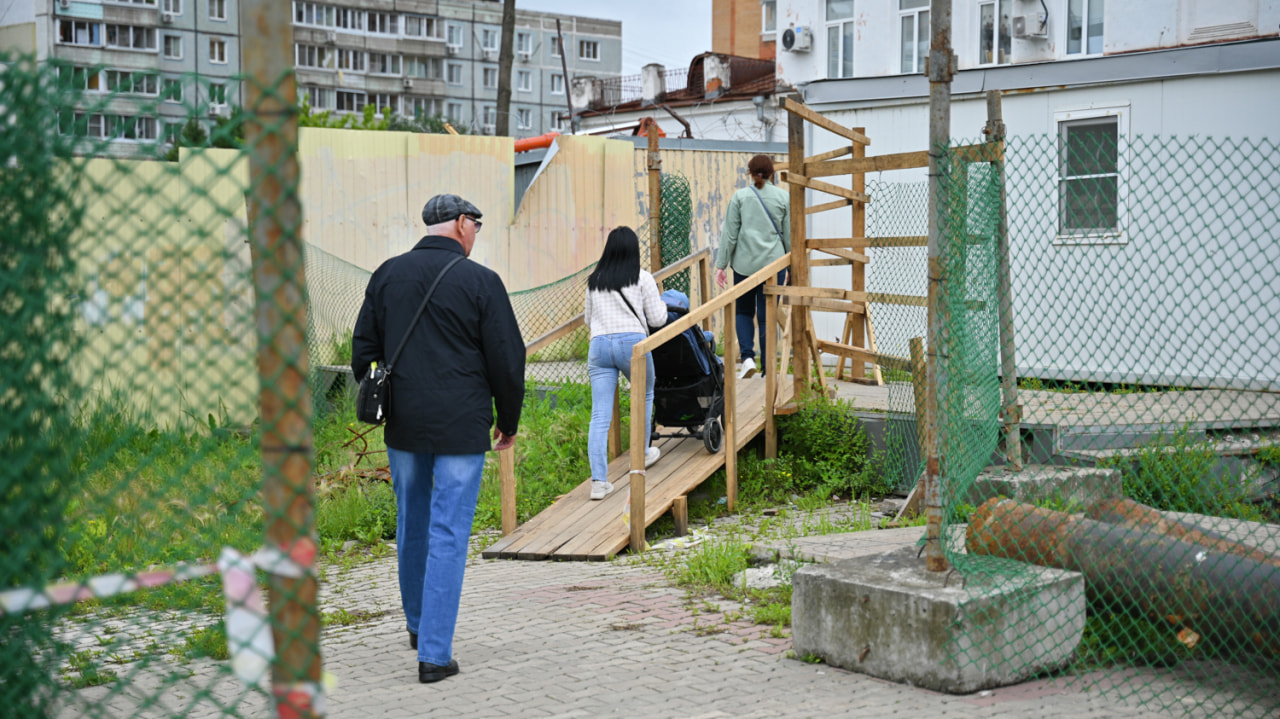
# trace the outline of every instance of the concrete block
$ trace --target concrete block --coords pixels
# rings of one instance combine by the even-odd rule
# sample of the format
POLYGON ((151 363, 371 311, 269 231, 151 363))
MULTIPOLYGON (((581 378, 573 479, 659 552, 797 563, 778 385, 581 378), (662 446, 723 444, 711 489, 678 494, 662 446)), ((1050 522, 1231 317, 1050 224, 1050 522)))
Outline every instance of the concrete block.
POLYGON ((793 647, 798 656, 815 655, 832 665, 897 682, 953 694, 963 694, 1017 683, 1065 665, 1082 639, 1086 607, 1083 577, 1078 573, 983 557, 983 572, 966 580, 957 572, 929 573, 913 547, 869 557, 803 567, 794 575, 792 605, 793 647))
POLYGON ((1003 467, 989 467, 977 476, 964 501, 976 507, 993 497, 1000 496, 1031 504, 1041 500, 1055 500, 1077 505, 1079 511, 1087 504, 1098 499, 1122 496, 1121 476, 1118 469, 1090 467, 1066 467, 1042 465, 1028 465, 1020 472, 1012 472, 1003 467))

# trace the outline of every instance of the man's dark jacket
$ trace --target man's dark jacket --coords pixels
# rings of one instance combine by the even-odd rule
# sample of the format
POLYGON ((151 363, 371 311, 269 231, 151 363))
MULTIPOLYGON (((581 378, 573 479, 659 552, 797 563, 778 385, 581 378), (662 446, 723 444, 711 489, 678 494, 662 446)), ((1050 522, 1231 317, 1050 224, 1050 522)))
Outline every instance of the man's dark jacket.
MULTIPOLYGON (((506 435, 516 435, 523 401, 525 356, 523 340, 503 282, 495 272, 469 260, 462 260, 444 276, 392 370, 385 433, 386 446, 402 451, 439 454, 476 454, 491 450, 495 407, 498 428, 506 435)), ((384 363, 395 351, 428 288, 444 266, 464 251, 458 242, 445 236, 426 236, 409 252, 384 262, 371 276, 353 335, 352 368, 357 378, 365 377, 372 362, 384 363)))

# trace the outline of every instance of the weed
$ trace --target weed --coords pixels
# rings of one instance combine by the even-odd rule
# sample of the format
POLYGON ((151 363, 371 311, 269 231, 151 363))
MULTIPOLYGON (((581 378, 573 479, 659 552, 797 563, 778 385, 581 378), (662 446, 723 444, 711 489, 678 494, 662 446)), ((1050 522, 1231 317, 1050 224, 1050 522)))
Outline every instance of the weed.
POLYGON ((749 566, 749 547, 735 538, 728 538, 717 541, 709 541, 701 545, 696 551, 689 555, 684 566, 677 569, 674 579, 678 585, 697 589, 712 589, 731 597, 735 588, 733 583, 735 576, 749 566))
POLYGON ((68 659, 68 664, 71 670, 78 674, 63 673, 63 678, 72 687, 76 689, 102 685, 116 680, 117 676, 114 671, 101 668, 96 661, 102 652, 92 652, 88 650, 82 650, 71 655, 68 659))
POLYGON ((229 660, 229 649, 225 626, 221 619, 216 624, 195 630, 185 638, 184 646, 180 650, 180 654, 186 658, 190 659, 206 657, 218 660, 229 660))
POLYGON ((1218 470, 1219 457, 1209 442, 1195 440, 1186 427, 1168 435, 1163 435, 1140 447, 1130 455, 1108 459, 1101 464, 1120 468, 1125 496, 1138 502, 1166 511, 1187 512, 1255 521, 1263 521, 1261 512, 1248 503, 1247 487, 1218 470))
POLYGON ((811 664, 818 664, 823 662, 823 659, 819 656, 813 653, 806 653, 799 657, 800 661, 811 664))
POLYGON ((1269 445, 1258 449, 1255 457, 1258 462, 1266 467, 1280 467, 1280 445, 1269 445))
POLYGON ((371 622, 387 614, 387 611, 358 610, 350 611, 344 608, 338 608, 335 612, 322 612, 321 619, 322 626, 349 626, 371 622))
POLYGON ((777 602, 765 604, 753 607, 752 612, 752 619, 755 624, 782 626, 790 626, 791 620, 791 609, 789 595, 786 603, 777 602))
POLYGON ((769 636, 773 638, 782 639, 789 636, 783 625, 777 624, 772 627, 769 632, 769 636))

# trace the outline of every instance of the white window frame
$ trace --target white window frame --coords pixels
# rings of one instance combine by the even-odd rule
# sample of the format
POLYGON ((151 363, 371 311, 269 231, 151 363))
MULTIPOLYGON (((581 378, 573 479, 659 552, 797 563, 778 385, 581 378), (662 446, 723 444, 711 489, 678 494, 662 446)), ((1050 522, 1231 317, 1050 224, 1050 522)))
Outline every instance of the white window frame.
POLYGON ((527 55, 532 53, 532 34, 528 32, 517 32, 515 39, 515 53, 522 53, 527 55))
POLYGON ((532 92, 532 72, 528 70, 518 70, 516 74, 516 87, 518 92, 532 92))
POLYGON ((450 47, 458 48, 460 51, 465 45, 465 35, 463 26, 455 23, 446 23, 445 31, 446 45, 450 47))
POLYGON ((223 65, 228 64, 227 55, 227 40, 221 37, 211 36, 209 39, 209 63, 223 65))
POLYGON ((597 62, 600 60, 600 49, 598 40, 579 39, 578 44, 578 60, 597 62))
POLYGON ((516 115, 517 129, 532 129, 532 110, 528 108, 518 108, 516 111, 516 115))
POLYGON ((459 102, 448 102, 446 106, 445 116, 448 122, 452 124, 461 124, 463 120, 464 105, 459 102))
POLYGON ((178 34, 164 34, 161 41, 162 57, 171 60, 182 60, 184 56, 184 40, 182 35, 178 34), (171 40, 176 47, 177 54, 170 54, 170 50, 169 43, 171 40))
POLYGON ((975 26, 978 32, 975 59, 977 66, 994 66, 1010 64, 1012 57, 1011 24, 1001 24, 1001 9, 1006 11, 1004 16, 1011 21, 1013 0, 979 0, 976 7, 975 26), (984 7, 992 7, 994 21, 991 28, 992 58, 989 62, 983 60, 983 43, 989 31, 983 24, 982 14, 984 7), (1002 48, 1006 54, 1002 60, 1000 55, 1002 48))
POLYGON ((497 111, 496 105, 482 105, 482 125, 486 131, 494 131, 491 129, 496 127, 497 111))
POLYGON ((400 55, 395 53, 369 52, 367 59, 368 73, 376 75, 401 76, 405 65, 400 55))
POLYGON ((498 68, 486 66, 482 68, 482 88, 496 90, 498 87, 498 68))
POLYGON ((176 16, 182 16, 182 0, 164 0, 161 4, 161 11, 176 16))
POLYGON ((163 102, 180 104, 184 102, 185 90, 185 86, 180 78, 170 78, 166 77, 161 79, 161 95, 163 102), (176 93, 171 92, 172 87, 177 89, 176 93))
POLYGON ((365 18, 366 11, 353 8, 341 7, 336 9, 335 20, 335 27, 340 30, 353 33, 363 32, 364 28, 365 18))
POLYGON ((488 52, 498 52, 500 45, 500 31, 489 28, 481 28, 481 50, 488 52))
POLYGON ((559 36, 551 36, 549 42, 550 56, 553 58, 559 58, 562 56, 561 39, 559 36))
POLYGON ((549 125, 551 130, 564 130, 566 127, 566 123, 564 118, 560 111, 551 109, 549 117, 549 125))
POLYGON ((334 54, 330 48, 323 46, 300 43, 295 43, 295 66, 312 69, 327 70, 334 70, 333 58, 334 54))
POLYGON ((565 95, 565 89, 564 76, 559 73, 552 73, 549 80, 550 94, 557 95, 565 95))
POLYGON ((443 39, 441 32, 441 23, 437 17, 418 14, 403 14, 402 18, 401 27, 402 36, 409 38, 431 40, 439 40, 443 39), (409 28, 411 21, 423 28, 421 33, 410 33, 409 28))
POLYGON ((321 3, 301 0, 294 0, 293 7, 293 24, 301 26, 329 28, 334 27, 336 20, 335 8, 321 3))
POLYGON ((211 108, 219 108, 224 107, 229 103, 226 83, 219 83, 211 82, 208 89, 211 108))
POLYGON ((157 28, 122 24, 107 24, 104 33, 104 47, 114 50, 159 53, 159 48, 157 28), (149 36, 152 41, 153 45, 149 46, 145 42, 149 36), (113 34, 115 38, 115 42, 110 41, 113 34), (128 44, 121 44, 126 38, 128 44))
POLYGON ((1105 0, 1068 0, 1063 24, 1065 33, 1062 46, 1069 57, 1094 56, 1103 54, 1105 45, 1105 11, 1099 21, 1100 31, 1097 37, 1097 50, 1090 50, 1089 45, 1091 37, 1090 33, 1089 16, 1091 8, 1097 7, 1105 9, 1105 0), (1079 23, 1080 41, 1079 48, 1073 51, 1071 47, 1071 36, 1074 29, 1072 11, 1073 7, 1080 7, 1079 23))
POLYGON ((110 121, 110 134, 113 141, 137 143, 148 142, 155 142, 157 138, 157 122, 155 116, 106 116, 110 121), (126 136, 130 134, 134 135, 132 137, 126 136))
POLYGON ((60 85, 80 92, 91 93, 99 93, 105 90, 105 82, 101 71, 83 66, 59 65, 58 72, 60 85))
POLYGON ((398 14, 390 12, 367 11, 365 25, 365 31, 371 35, 394 36, 400 36, 399 18, 398 14))
POLYGON ((463 66, 461 63, 451 62, 446 64, 445 71, 445 81, 447 85, 454 86, 462 86, 464 82, 463 66), (456 73, 456 81, 453 79, 456 73))
POLYGON ((832 16, 830 0, 825 0, 823 9, 826 32, 827 58, 827 79, 851 78, 854 74, 854 52, 855 36, 854 25, 855 21, 854 0, 845 0, 850 10, 847 16, 832 16))
POLYGON ((105 87, 107 91, 120 95, 132 95, 148 97, 159 97, 159 76, 152 72, 129 70, 107 69, 102 72, 105 76, 105 87), (138 92, 139 81, 143 84, 142 92, 138 92), (152 81, 152 88, 147 89, 148 80, 152 81))
POLYGON ((442 115, 441 99, 422 96, 411 96, 407 95, 402 97, 402 115, 409 118, 416 118, 420 110, 422 117, 427 118, 442 115))
POLYGON ((929 21, 930 3, 926 0, 899 0, 897 44, 898 50, 898 68, 899 74, 918 74, 924 72, 924 62, 927 57, 930 39, 929 21), (902 30, 903 23, 909 18, 912 20, 914 33, 913 42, 913 68, 909 70, 905 69, 903 61, 906 50, 902 30), (905 8, 901 7, 903 2, 912 2, 917 6, 905 8))
POLYGON ((777 4, 776 0, 761 0, 761 34, 771 39, 776 37, 777 27, 777 4))
POLYGON ((86 47, 104 47, 105 33, 103 23, 71 18, 59 18, 58 44, 86 47), (70 27, 72 40, 63 40, 63 34, 64 30, 70 27), (84 43, 77 40, 82 29, 86 35, 84 43))
MULTIPOLYGON (((1055 243, 1066 245, 1127 244, 1129 157, 1129 122, 1130 106, 1126 104, 1060 110, 1053 112, 1058 141, 1054 173, 1055 231, 1055 243), (1065 184, 1069 178, 1062 177, 1063 161, 1062 155, 1065 133, 1071 126, 1078 126, 1106 118, 1115 118, 1117 138, 1116 177, 1116 226, 1112 228, 1093 228, 1081 231, 1064 231, 1063 224, 1065 210, 1063 202, 1065 184)), ((1069 179, 1088 179, 1092 176, 1077 176, 1069 179)))
POLYGON ((304 86, 301 89, 305 95, 305 99, 313 110, 327 110, 332 109, 332 90, 328 88, 317 87, 313 86, 304 86))
POLYGON ((360 113, 368 103, 368 96, 366 92, 355 90, 337 90, 335 94, 335 100, 334 111, 345 113, 360 113))
POLYGON ((364 51, 348 48, 338 48, 335 53, 336 59, 336 69, 343 72, 364 73, 366 66, 366 60, 364 51))
POLYGON ((227 21, 226 0, 209 0, 209 20, 214 21, 223 22, 227 21))

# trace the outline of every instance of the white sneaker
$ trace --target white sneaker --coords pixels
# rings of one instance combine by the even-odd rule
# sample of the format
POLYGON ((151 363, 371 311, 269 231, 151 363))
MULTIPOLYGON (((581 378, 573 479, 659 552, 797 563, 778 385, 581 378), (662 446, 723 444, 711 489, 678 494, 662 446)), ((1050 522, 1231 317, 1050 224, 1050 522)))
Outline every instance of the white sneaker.
POLYGON ((645 453, 645 465, 646 469, 653 465, 661 457, 661 452, 659 448, 655 446, 649 446, 645 453))
POLYGON ((590 500, 600 500, 604 498, 613 491, 614 487, 611 482, 592 480, 591 485, 590 500))
POLYGON ((756 366, 752 358, 747 358, 742 361, 738 379, 747 379, 752 377, 756 374, 757 370, 756 366))

